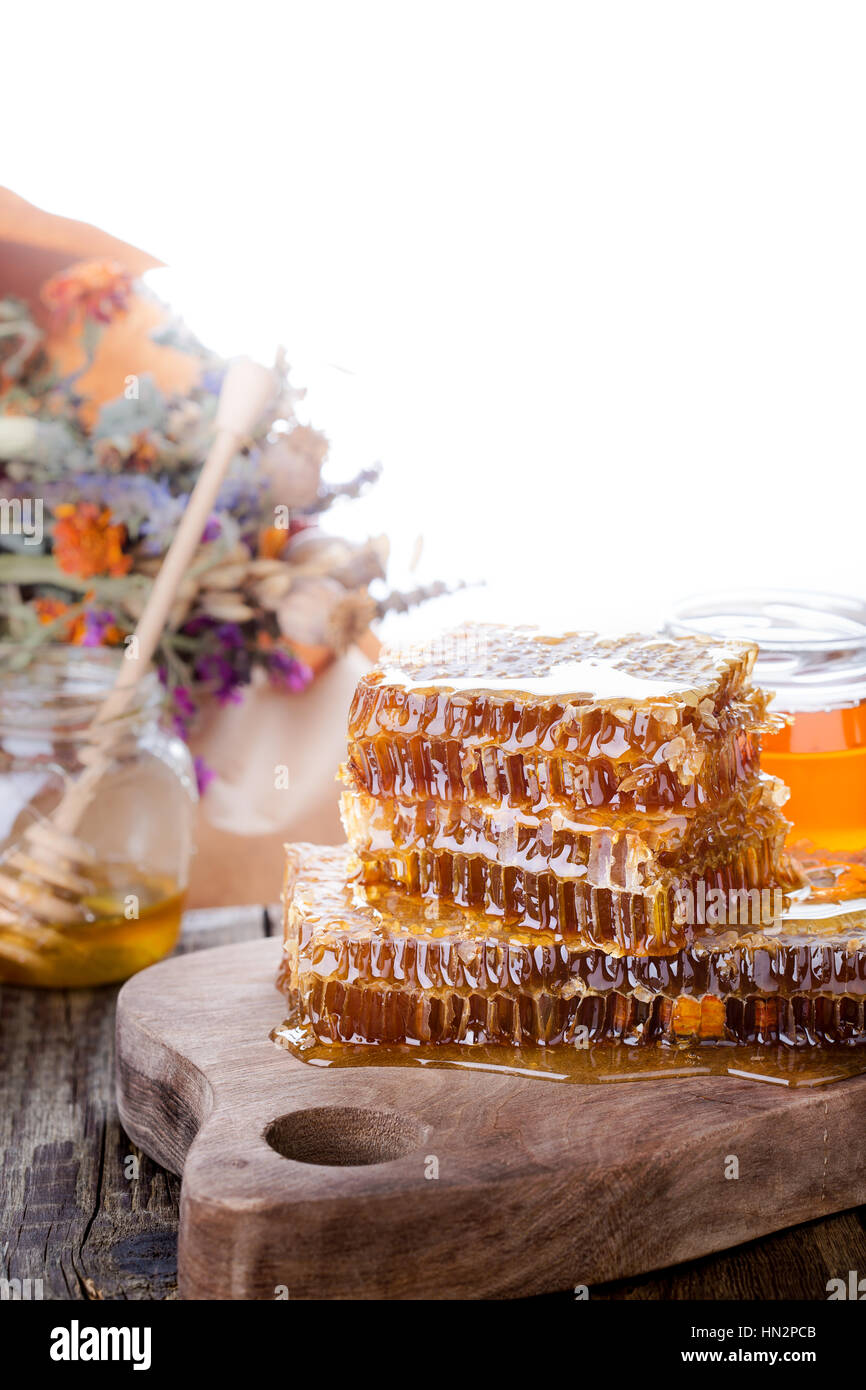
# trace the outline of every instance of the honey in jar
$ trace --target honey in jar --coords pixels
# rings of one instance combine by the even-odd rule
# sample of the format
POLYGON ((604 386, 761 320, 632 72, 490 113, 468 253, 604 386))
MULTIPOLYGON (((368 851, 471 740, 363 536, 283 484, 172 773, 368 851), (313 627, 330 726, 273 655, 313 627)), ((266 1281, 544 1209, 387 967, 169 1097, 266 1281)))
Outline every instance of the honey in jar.
POLYGON ((866 603, 859 599, 831 594, 768 590, 704 596, 680 603, 668 626, 671 631, 747 637, 760 645, 754 676, 758 683, 775 692, 772 708, 788 717, 784 728, 763 734, 761 766, 791 789, 784 811, 793 824, 788 843, 815 883, 814 896, 820 900, 866 898, 866 603))
MULTIPOLYGON (((111 727, 105 770, 69 841, 68 861, 59 853, 60 870, 52 859, 48 884, 42 881, 30 847, 42 832, 64 845, 51 817, 94 754, 92 720, 116 677, 118 653, 65 647, 43 649, 30 659, 18 649, 9 646, 0 653, 0 982, 43 987, 91 986, 121 980, 164 957, 174 947, 179 932, 192 844, 195 780, 187 746, 160 723, 162 691, 154 673, 143 679, 131 709, 111 727)), ((104 735, 99 758, 106 756, 104 735)))

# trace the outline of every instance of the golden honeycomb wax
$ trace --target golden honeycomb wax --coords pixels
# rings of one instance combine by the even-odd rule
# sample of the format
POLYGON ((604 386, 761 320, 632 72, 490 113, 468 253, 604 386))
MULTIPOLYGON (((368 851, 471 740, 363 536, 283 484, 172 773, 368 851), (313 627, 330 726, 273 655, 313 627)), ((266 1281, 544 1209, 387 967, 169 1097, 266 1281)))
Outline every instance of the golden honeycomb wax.
POLYGON ((490 811, 465 803, 385 801, 354 793, 343 794, 342 811, 348 840, 359 860, 359 880, 368 886, 388 884, 425 899, 442 899, 523 924, 557 928, 568 940, 577 937, 610 950, 665 954, 678 949, 688 937, 677 916, 682 894, 720 889, 728 895, 743 890, 778 891, 780 896, 798 886, 801 878, 782 851, 788 824, 778 809, 783 790, 770 779, 759 779, 711 814, 599 819, 575 822, 556 815, 535 817, 510 811, 490 811))
POLYGON ((322 1042, 537 1043, 548 1045, 573 1041, 576 1028, 589 1028, 592 1037, 669 1040, 682 1036, 709 1036, 710 1019, 716 1019, 716 1038, 740 1041, 759 1040, 758 1034, 793 1027, 798 1038, 866 1040, 862 1017, 866 988, 866 913, 859 911, 826 919, 792 918, 779 927, 741 932, 703 929, 679 952, 668 957, 614 956, 583 941, 567 943, 554 931, 534 931, 452 904, 424 904, 395 890, 368 891, 353 880, 346 847, 293 846, 288 854, 284 902, 284 962, 281 980, 292 1007, 322 1042), (722 1001, 713 1009, 706 1000, 722 1001))
MULTIPOLYGON (((747 643, 725 645, 702 639, 619 638, 573 633, 556 639, 528 631, 482 626, 473 630, 472 659, 460 656, 449 663, 409 651, 360 679, 350 710, 348 756, 344 776, 349 786, 380 796, 479 800, 523 809, 612 807, 626 812, 705 805, 725 797, 759 770, 759 733, 776 725, 767 715, 767 696, 746 684, 755 649, 747 643)), ((459 632, 445 638, 461 653, 459 632)))

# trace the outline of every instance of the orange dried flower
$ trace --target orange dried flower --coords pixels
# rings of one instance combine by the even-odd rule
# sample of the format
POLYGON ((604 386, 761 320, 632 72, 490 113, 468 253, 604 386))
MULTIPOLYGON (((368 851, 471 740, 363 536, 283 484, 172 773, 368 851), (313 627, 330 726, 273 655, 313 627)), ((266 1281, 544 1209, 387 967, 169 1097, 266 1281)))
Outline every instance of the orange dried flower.
POLYGON ((290 529, 271 526, 263 528, 259 533, 258 542, 258 553, 260 558, 274 559, 279 558, 290 536, 290 529))
POLYGON ((47 597, 40 597, 35 600, 34 607, 40 623, 47 626, 68 611, 68 605, 59 599, 47 597))
POLYGON ((119 262, 98 259, 80 262, 50 278, 42 285, 41 295, 43 302, 56 318, 62 322, 89 319, 107 324, 128 309, 132 291, 132 277, 119 262))
POLYGON ((150 435, 147 431, 142 431, 134 436, 131 452, 127 460, 127 467, 134 471, 141 472, 147 472, 159 457, 159 450, 150 435))
POLYGON ((55 508, 54 553, 59 569, 84 578, 107 574, 113 577, 124 576, 131 569, 132 558, 122 552, 127 533, 124 525, 111 523, 112 509, 88 502, 74 504, 62 503, 55 508))
POLYGON ((122 452, 115 441, 110 439, 102 439, 97 441, 94 447, 96 456, 101 469, 107 472, 117 473, 121 471, 148 472, 159 457, 159 450, 148 430, 137 432, 129 443, 128 452, 122 452))
POLYGON ((78 615, 67 627, 66 640, 71 644, 91 647, 100 646, 116 646, 122 643, 125 634, 110 618, 108 614, 96 612, 87 612, 78 615))

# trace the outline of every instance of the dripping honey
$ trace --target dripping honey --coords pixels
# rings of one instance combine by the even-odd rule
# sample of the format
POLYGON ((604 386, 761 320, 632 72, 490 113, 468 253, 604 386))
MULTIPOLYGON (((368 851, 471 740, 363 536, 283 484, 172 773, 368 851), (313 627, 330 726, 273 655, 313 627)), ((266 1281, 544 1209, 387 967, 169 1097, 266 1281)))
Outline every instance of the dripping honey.
POLYGON ((47 988, 84 987, 120 981, 163 958, 174 948, 179 934, 185 894, 171 878, 144 874, 133 866, 114 865, 103 884, 81 902, 88 920, 71 926, 67 924, 45 929, 22 922, 20 926, 0 926, 0 982, 47 988))

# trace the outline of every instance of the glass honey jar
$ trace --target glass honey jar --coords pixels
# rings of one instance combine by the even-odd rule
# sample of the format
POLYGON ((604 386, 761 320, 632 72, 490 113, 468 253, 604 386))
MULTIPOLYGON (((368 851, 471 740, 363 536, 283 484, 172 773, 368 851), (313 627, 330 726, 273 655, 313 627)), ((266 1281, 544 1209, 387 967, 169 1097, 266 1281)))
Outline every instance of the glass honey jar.
POLYGON ((760 646, 754 676, 757 683, 775 692, 772 709, 789 717, 784 728, 762 738, 762 769, 782 780, 791 791, 784 813, 794 823, 787 842, 813 879, 814 896, 835 900, 866 896, 866 602, 855 597, 786 590, 744 590, 697 596, 680 602, 666 627, 672 633, 699 633, 750 639, 760 646))
POLYGON ((170 953, 178 936, 192 850, 196 793, 194 770, 187 746, 162 723, 163 691, 155 672, 149 672, 137 687, 129 708, 96 736, 92 723, 115 679, 121 655, 116 651, 62 646, 41 648, 34 654, 8 644, 0 649, 0 982, 47 987, 91 986, 121 980, 170 953), (101 773, 70 835, 59 830, 57 813, 65 796, 96 757, 101 773))

